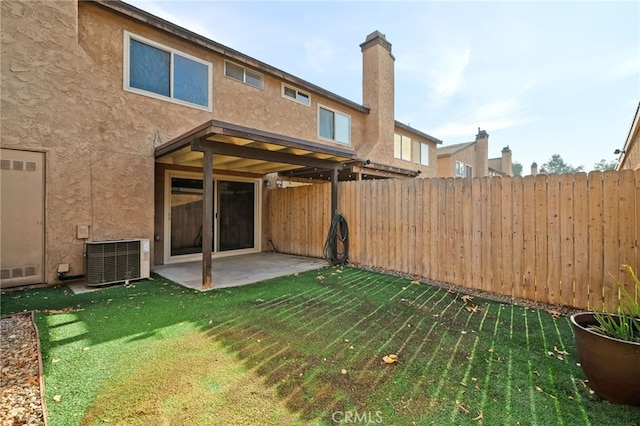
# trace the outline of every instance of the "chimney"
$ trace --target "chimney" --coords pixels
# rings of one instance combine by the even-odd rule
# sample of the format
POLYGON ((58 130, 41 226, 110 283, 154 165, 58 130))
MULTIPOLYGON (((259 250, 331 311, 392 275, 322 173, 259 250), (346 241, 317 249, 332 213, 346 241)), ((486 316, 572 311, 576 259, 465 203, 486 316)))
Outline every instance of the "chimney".
POLYGON ((373 154, 382 158, 393 158, 393 143, 395 126, 394 103, 394 63, 395 59, 391 52, 391 44, 386 39, 385 34, 375 31, 366 37, 365 43, 360 44, 363 60, 363 105, 370 109, 370 113, 366 116, 364 126, 364 147, 358 147, 359 155, 366 156, 373 154))
POLYGON ((513 176, 512 163, 512 153, 508 145, 501 150, 502 155, 501 162, 501 171, 508 176, 513 176))
POLYGON ((536 176, 538 173, 538 166, 536 162, 533 162, 531 165, 531 175, 536 176))
POLYGON ((474 167, 475 168, 474 173, 473 171, 474 176, 481 177, 488 176, 488 140, 489 136, 487 132, 478 128, 478 133, 476 136, 476 148, 475 146, 476 154, 476 159, 474 167))

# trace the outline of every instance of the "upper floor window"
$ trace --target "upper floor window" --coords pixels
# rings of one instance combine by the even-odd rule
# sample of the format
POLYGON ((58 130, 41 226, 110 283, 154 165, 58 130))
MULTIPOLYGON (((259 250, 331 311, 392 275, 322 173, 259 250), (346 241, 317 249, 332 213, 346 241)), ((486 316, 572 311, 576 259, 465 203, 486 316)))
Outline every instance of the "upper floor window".
POLYGON ((398 134, 394 134, 394 158, 410 161, 412 152, 412 139, 406 136, 398 134))
POLYGON ((472 166, 459 161, 456 161, 455 166, 455 175, 458 177, 472 177, 473 172, 471 171, 473 170, 472 166))
POLYGON ((319 106, 318 109, 318 134, 320 138, 326 139, 345 144, 350 144, 350 116, 327 108, 319 106))
POLYGON ((241 66, 231 62, 225 61, 225 76, 233 79, 261 89, 264 87, 264 80, 263 75, 241 66))
POLYGON ((300 91, 292 87, 282 84, 282 96, 289 99, 293 100, 308 106, 310 105, 310 95, 306 93, 300 91))
POLYGON ((412 161, 416 163, 421 165, 428 166, 429 164, 429 145, 413 139, 412 144, 412 161))
POLYGON ((414 162, 421 165, 428 166, 429 164, 429 146, 428 144, 401 134, 394 134, 394 156, 395 158, 414 162))
POLYGON ((124 89, 130 91, 187 105, 202 107, 210 111, 211 101, 211 64, 183 53, 138 36, 125 32, 124 67, 124 89))

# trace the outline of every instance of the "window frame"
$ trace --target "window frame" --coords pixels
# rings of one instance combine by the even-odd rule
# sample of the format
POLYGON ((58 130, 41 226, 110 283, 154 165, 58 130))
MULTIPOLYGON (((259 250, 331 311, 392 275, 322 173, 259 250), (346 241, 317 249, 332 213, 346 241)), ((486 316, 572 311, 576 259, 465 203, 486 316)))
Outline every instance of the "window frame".
POLYGON ((332 108, 319 104, 318 103, 317 110, 317 135, 318 139, 329 141, 343 145, 351 145, 351 136, 352 118, 350 115, 332 108), (324 110, 333 113, 333 139, 328 137, 322 136, 320 132, 321 128, 320 122, 321 110, 324 110), (342 140, 336 138, 337 131, 337 123, 336 116, 340 116, 344 118, 348 119, 348 132, 347 136, 348 140, 346 142, 342 140))
POLYGON ((123 90, 129 92, 161 100, 210 112, 212 111, 213 66, 211 62, 206 61, 181 51, 162 44, 130 32, 125 30, 123 33, 123 90), (158 93, 130 86, 131 68, 130 51, 131 39, 170 54, 169 75, 170 95, 166 96, 158 93), (176 98, 174 96, 175 62, 175 55, 203 65, 207 67, 207 106, 176 98))
POLYGON ((429 167, 429 144, 401 133, 396 132, 394 135, 394 158, 399 160, 412 162, 419 165, 429 167), (423 160, 422 152, 426 152, 426 159, 423 160), (419 149, 419 153, 416 157, 415 152, 416 148, 419 149), (408 154, 408 156, 404 154, 408 154))
POLYGON ((455 168, 454 172, 456 177, 465 177, 465 163, 464 163, 460 161, 456 161, 455 164, 455 168))
POLYGON ((265 85, 264 78, 264 74, 255 71, 237 63, 229 60, 224 60, 224 76, 234 81, 236 81, 261 90, 264 90, 265 85), (227 74, 227 64, 231 64, 243 70, 243 79, 241 80, 227 74), (261 86, 259 86, 249 83, 247 77, 247 71, 260 77, 261 86))
POLYGON ((282 97, 291 101, 293 101, 305 106, 310 107, 311 105, 311 96, 307 93, 300 90, 292 86, 282 83, 281 94, 282 97), (285 94, 286 88, 295 92, 295 98, 285 94), (307 97, 308 102, 303 102, 298 99, 300 95, 307 97))

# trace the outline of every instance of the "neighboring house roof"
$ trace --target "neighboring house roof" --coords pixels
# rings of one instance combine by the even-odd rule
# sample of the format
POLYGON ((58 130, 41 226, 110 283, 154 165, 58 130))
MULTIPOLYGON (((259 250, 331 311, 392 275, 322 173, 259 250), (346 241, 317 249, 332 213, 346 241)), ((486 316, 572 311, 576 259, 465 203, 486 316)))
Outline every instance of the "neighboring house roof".
POLYGON ((396 120, 395 122, 395 126, 412 133, 416 134, 416 135, 429 140, 438 144, 444 143, 440 140, 432 136, 418 130, 410 126, 400 122, 396 120))
POLYGON ((193 32, 121 1, 105 0, 92 0, 97 4, 116 12, 142 22, 199 46, 208 49, 237 62, 273 75, 287 82, 317 93, 330 99, 365 113, 369 113, 369 108, 352 101, 290 74, 214 41, 193 32))
POLYGON ((437 149, 437 156, 440 157, 449 156, 457 153, 471 146, 477 142, 474 141, 470 142, 462 143, 441 147, 437 149))

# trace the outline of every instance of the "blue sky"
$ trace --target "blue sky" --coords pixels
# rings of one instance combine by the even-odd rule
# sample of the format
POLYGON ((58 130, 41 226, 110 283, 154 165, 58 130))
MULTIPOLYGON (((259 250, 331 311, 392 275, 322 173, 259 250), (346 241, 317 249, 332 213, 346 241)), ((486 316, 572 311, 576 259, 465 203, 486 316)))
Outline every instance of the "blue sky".
POLYGON ((509 2, 409 1, 387 2, 355 1, 348 2, 266 1, 257 2, 126 0, 131 4, 356 102, 362 103, 362 62, 359 44, 375 29, 386 35, 395 57, 395 118, 441 140, 447 145, 473 140, 479 126, 489 133, 489 156, 498 157, 503 146, 510 145, 514 161, 522 163, 526 175, 533 160, 542 165, 554 154, 560 154, 567 163, 590 170, 600 159, 615 160, 614 149, 623 147, 640 99, 640 1, 572 2, 509 2))

